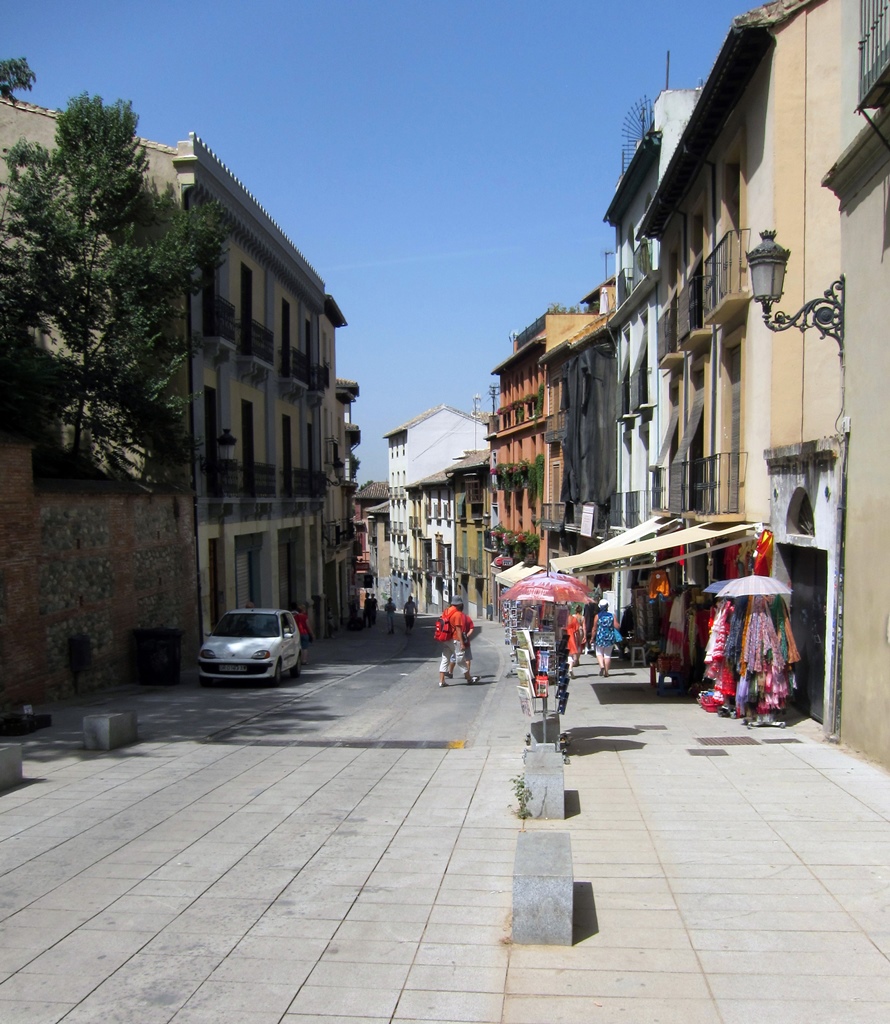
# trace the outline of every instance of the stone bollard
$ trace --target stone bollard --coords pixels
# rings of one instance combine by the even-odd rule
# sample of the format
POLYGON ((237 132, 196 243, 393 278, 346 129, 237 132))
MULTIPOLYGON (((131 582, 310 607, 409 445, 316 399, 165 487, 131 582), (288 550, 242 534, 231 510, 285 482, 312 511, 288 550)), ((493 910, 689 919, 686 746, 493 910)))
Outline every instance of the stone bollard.
POLYGON ((136 711, 123 712, 84 716, 83 723, 84 747, 88 750, 109 750, 137 742, 138 738, 136 711))
POLYGON ((512 939, 516 944, 572 945, 574 879, 573 875, 570 834, 566 832, 527 831, 519 833, 514 863, 512 939))
POLYGON ((0 790, 5 790, 14 787, 22 782, 22 744, 5 744, 0 746, 0 790))
POLYGON ((526 804, 532 818, 565 819, 564 766, 563 756, 548 746, 526 751, 525 762, 525 785, 530 794, 526 804))

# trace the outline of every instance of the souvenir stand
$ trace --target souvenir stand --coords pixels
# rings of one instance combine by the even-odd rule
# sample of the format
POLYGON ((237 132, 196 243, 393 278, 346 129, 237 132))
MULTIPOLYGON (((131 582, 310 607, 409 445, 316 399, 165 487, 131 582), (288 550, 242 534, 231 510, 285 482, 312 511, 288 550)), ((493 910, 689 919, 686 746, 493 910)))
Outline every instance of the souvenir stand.
POLYGON ((785 596, 791 590, 773 578, 755 576, 731 581, 718 593, 719 604, 712 625, 705 657, 706 675, 713 687, 700 695, 699 702, 705 710, 741 719, 746 726, 785 726, 783 717, 787 702, 794 689, 794 665, 800 658, 792 632, 785 596))
POLYGON ((555 749, 562 749, 564 738, 560 731, 559 716, 564 713, 568 700, 569 668, 568 641, 564 634, 569 615, 568 603, 582 603, 589 598, 589 593, 576 579, 559 574, 542 572, 526 578, 504 593, 502 602, 506 643, 511 646, 516 665, 520 703, 525 714, 532 719, 528 739, 543 744, 553 744, 555 749), (555 692, 557 710, 551 712, 549 705, 551 691, 555 692), (541 721, 534 721, 539 712, 541 721))
POLYGON ((518 601, 505 601, 503 605, 506 643, 511 647, 518 681, 517 689, 522 710, 531 721, 527 741, 534 739, 544 745, 552 744, 556 750, 562 745, 558 716, 564 713, 568 698, 568 670, 567 641, 556 641, 567 617, 565 610, 548 603, 535 604, 518 601), (552 691, 556 693, 556 714, 549 709, 549 702, 552 691))

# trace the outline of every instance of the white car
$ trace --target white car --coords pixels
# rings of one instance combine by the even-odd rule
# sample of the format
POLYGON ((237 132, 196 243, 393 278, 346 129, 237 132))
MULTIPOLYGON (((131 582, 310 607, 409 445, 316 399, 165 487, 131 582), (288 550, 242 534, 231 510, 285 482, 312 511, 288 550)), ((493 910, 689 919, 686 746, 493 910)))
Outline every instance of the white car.
POLYGON ((300 636, 292 613, 284 609, 238 608, 226 613, 205 640, 199 654, 199 678, 202 686, 207 686, 214 682, 231 681, 238 678, 278 686, 286 669, 294 679, 300 676, 302 657, 300 636))

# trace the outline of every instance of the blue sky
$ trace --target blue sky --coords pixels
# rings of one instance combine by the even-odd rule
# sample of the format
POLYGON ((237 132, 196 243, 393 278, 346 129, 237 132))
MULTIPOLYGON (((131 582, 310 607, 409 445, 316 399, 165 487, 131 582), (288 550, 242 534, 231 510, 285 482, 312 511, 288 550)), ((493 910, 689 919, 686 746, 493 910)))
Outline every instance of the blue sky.
POLYGON ((386 478, 385 432, 442 401, 470 412, 476 393, 490 411, 491 369, 511 352, 509 335, 533 322, 552 302, 574 305, 603 279, 615 236, 602 220, 621 170, 622 124, 640 97, 654 98, 664 86, 669 50, 671 88, 694 88, 706 77, 735 16, 755 6, 740 0, 638 0, 630 6, 593 0, 268 0, 138 4, 125 0, 38 0, 5 9, 0 57, 26 57, 38 77, 35 89, 21 98, 49 107, 61 107, 78 92, 131 100, 144 136, 170 145, 196 132, 259 200, 319 272, 350 324, 338 332, 337 375, 359 381, 361 393, 352 413, 362 430, 360 482, 386 478))

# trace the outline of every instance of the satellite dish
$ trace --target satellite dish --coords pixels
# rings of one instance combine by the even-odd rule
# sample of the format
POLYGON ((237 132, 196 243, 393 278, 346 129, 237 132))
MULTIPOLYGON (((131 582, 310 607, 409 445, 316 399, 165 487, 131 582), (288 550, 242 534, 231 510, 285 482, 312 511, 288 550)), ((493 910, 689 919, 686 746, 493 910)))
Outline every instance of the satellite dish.
POLYGON ((622 127, 622 174, 626 170, 639 144, 645 136, 653 127, 654 118, 652 102, 645 96, 636 101, 625 116, 622 127))

